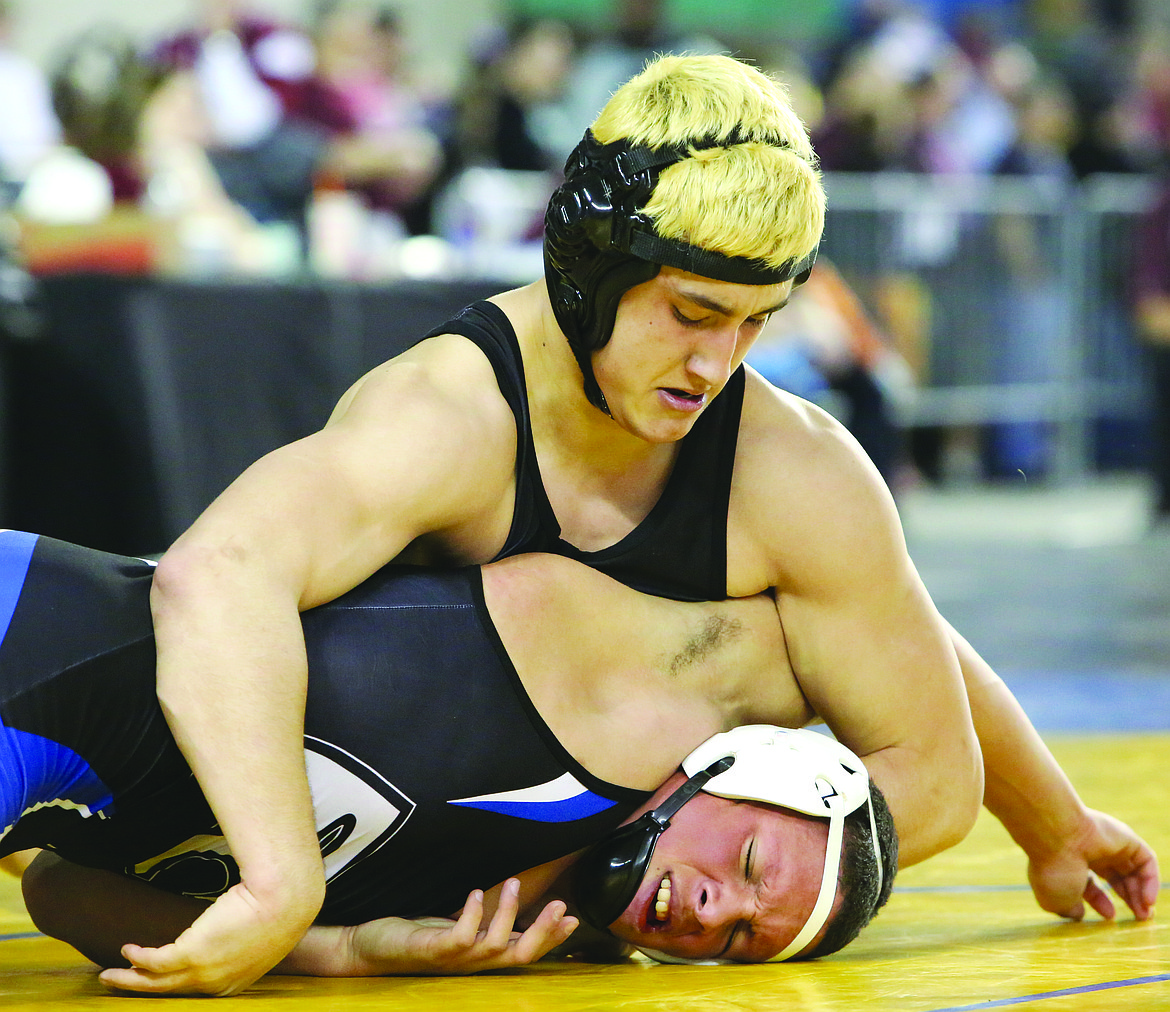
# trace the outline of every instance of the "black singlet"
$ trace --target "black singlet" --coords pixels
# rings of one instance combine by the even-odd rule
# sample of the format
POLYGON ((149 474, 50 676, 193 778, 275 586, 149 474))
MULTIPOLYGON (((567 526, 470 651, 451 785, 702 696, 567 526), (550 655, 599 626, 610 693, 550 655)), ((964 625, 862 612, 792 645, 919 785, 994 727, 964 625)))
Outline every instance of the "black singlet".
POLYGON ((719 600, 727 597, 727 568, 726 553, 728 508, 745 382, 743 367, 737 369, 722 392, 707 407, 682 442, 680 452, 663 493, 646 518, 617 544, 596 552, 583 552, 561 538, 561 529, 544 489, 533 441, 522 359, 516 333, 504 312, 493 303, 484 301, 469 306, 460 315, 425 335, 458 334, 471 340, 489 358, 501 391, 512 410, 517 424, 516 497, 512 525, 499 558, 527 552, 550 552, 577 560, 643 592, 681 600, 719 600))
MULTIPOLYGON (((532 705, 487 613, 479 568, 434 571, 389 565, 343 597, 302 615, 310 665, 304 744, 328 883, 321 923, 352 924, 383 916, 449 915, 463 905, 468 893, 582 848, 625 820, 649 793, 608 784, 589 773, 565 751, 532 705)), ((149 604, 151 564, 6 530, 0 534, 0 810, 0 854, 47 845, 72 861, 136 875, 170 891, 211 898, 239 879, 213 817, 165 724, 154 693, 154 641, 149 604)))

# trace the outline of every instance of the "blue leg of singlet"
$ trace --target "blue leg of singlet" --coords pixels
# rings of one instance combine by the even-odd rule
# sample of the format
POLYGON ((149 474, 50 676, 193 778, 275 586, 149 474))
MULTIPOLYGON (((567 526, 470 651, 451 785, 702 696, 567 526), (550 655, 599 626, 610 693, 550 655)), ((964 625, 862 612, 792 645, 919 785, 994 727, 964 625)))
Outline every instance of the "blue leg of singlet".
POLYGON ((0 643, 6 635, 22 590, 38 535, 12 530, 0 530, 0 643))
MULTIPOLYGON (((48 805, 75 808, 85 815, 101 810, 113 801, 111 792, 82 757, 72 750, 40 735, 6 726, 0 717, 0 838, 4 835, 25 812, 48 805)), ((0 534, 0 644, 7 633, 28 572, 37 535, 4 529, 0 534)))

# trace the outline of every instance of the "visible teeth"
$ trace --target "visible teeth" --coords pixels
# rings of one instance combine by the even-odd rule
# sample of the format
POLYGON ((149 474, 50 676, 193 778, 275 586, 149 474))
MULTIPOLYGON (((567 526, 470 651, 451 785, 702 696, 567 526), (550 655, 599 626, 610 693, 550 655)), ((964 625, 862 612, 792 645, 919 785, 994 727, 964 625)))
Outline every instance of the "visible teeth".
POLYGON ((671 894, 671 888, 669 876, 664 876, 661 882, 657 893, 655 905, 655 911, 656 915, 659 920, 665 920, 669 914, 671 894))

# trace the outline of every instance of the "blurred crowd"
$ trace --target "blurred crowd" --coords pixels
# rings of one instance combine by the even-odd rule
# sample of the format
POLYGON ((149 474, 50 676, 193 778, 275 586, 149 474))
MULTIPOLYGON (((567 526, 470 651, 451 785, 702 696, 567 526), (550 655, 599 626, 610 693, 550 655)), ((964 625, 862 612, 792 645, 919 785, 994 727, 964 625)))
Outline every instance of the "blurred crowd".
POLYGON ((250 225, 269 225, 270 256, 290 255, 295 238, 308 236, 316 212, 324 219, 320 267, 349 275, 390 269, 376 260, 405 236, 489 232, 519 239, 540 224, 530 218, 563 160, 611 91, 655 51, 730 51, 759 63, 788 82, 828 172, 986 173, 1080 179, 1097 172, 1156 172, 1170 151, 1170 44, 1163 30, 1140 23, 1132 0, 854 0, 834 37, 788 45, 782 25, 761 25, 753 40, 671 31, 667 5, 657 0, 616 0, 613 20, 603 32, 551 19, 516 18, 475 32, 459 86, 440 90, 425 72, 401 11, 378 0, 318 0, 305 24, 280 24, 264 16, 262 0, 192 0, 188 29, 146 45, 102 24, 70 41, 42 67, 22 56, 10 43, 15 0, 0 0, 0 172, 11 194, 32 219, 79 221, 117 204, 144 207, 186 229, 185 244, 196 265, 217 255, 245 266, 264 249, 247 250, 250 225), (371 263, 357 263, 356 229, 371 263), (533 175, 493 179, 494 170, 533 175))
MULTIPOLYGON (((1170 179, 1170 22, 1159 26, 1142 0, 850 0, 834 34, 793 42, 780 24, 759 24, 749 38, 722 36, 717 18, 702 32, 675 30, 662 0, 614 0, 609 20, 512 17, 475 32, 457 86, 441 87, 419 52, 409 26, 425 9, 400 10, 379 0, 317 0, 303 24, 280 23, 265 15, 263 0, 192 0, 186 30, 147 43, 101 24, 70 41, 41 67, 12 45, 12 18, 31 15, 32 4, 0 0, 0 181, 20 231, 0 234, 33 271, 89 268, 141 272, 284 274, 302 270, 355 279, 488 273, 518 282, 539 276, 542 211, 563 162, 611 91, 656 52, 726 52, 751 60, 787 82, 826 172, 1018 177, 1069 187, 1102 172, 1170 179)), ((785 314, 788 331, 762 340, 757 360, 803 394, 826 386, 847 397, 862 426, 880 423, 870 454, 894 460, 885 412, 924 369, 911 333, 897 322, 917 312, 890 284, 881 328, 828 264, 803 313, 785 314), (793 354, 793 330, 813 335, 793 354)), ((1054 325, 1037 250, 1045 238, 1006 220, 997 224, 997 253, 1018 285, 1008 317, 1027 331, 1013 360, 1010 326, 1003 332, 1007 378, 1043 380, 1043 332, 1054 325)), ((1150 344, 1163 405, 1170 403, 1170 196, 1144 231, 1133 293, 1136 329, 1150 344)), ((1005 425, 1000 469, 1044 470, 1044 435, 1005 425)))
MULTIPOLYGON (((405 236, 487 229, 524 235, 547 182, 534 178, 499 182, 478 169, 553 175, 612 89, 658 51, 730 51, 761 64, 787 81, 812 132, 825 171, 1013 174, 1079 179, 1097 172, 1157 172, 1170 150, 1170 42, 1157 27, 1141 24, 1131 0, 853 0, 835 37, 788 45, 782 25, 766 25, 750 40, 670 30, 667 5, 657 0, 619 0, 604 32, 551 19, 516 18, 475 32, 459 86, 440 90, 426 73, 401 11, 378 0, 318 0, 305 24, 280 24, 264 16, 263 0, 192 0, 188 29, 147 44, 99 24, 38 66, 12 48, 12 19, 31 8, 0 0, 0 170, 12 195, 30 184, 21 198, 32 218, 84 219, 87 199, 96 206, 135 204, 188 223, 193 257, 209 258, 213 242, 245 247, 249 223, 287 225, 269 236, 305 235, 318 197, 332 232, 374 227, 373 252, 405 236), (517 205, 507 220, 489 220, 496 186, 513 188, 499 200, 517 205), (81 158, 102 169, 107 181, 81 167, 81 158)), ((328 236, 323 267, 358 274, 363 265, 346 261, 346 235, 328 236)))

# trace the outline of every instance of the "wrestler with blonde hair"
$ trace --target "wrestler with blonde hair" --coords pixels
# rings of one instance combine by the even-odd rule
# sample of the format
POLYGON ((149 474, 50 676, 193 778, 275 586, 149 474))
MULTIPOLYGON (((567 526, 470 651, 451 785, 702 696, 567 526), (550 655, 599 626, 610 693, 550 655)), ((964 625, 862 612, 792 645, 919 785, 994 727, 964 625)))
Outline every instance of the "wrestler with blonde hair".
MULTIPOLYGON (((532 551, 565 555, 650 594, 704 602, 766 594, 775 604, 785 654, 810 706, 867 765, 894 815, 903 866, 924 859, 964 837, 983 800, 1029 855, 1031 883, 1041 906, 1066 916, 1113 908, 1090 871, 1115 885, 1139 917, 1149 916, 1157 889, 1156 861, 1131 830, 1084 805, 1002 682, 938 613, 907 554, 896 509, 880 476, 845 428, 815 406, 774 388, 742 362, 764 325, 811 269, 822 227, 824 198, 807 135, 781 87, 758 71, 728 57, 663 57, 617 91, 570 158, 545 218, 545 278, 471 307, 353 384, 321 431, 271 453, 246 470, 163 556, 152 589, 158 698, 238 863, 241 879, 170 946, 129 949, 132 968, 106 971, 108 983, 133 991, 234 993, 278 962, 313 921, 325 891, 302 750, 306 662, 299 612, 341 597, 387 563, 476 564, 532 551)), ((765 702, 775 690, 766 678, 752 690, 765 702)), ((537 609, 530 623, 555 622, 537 609)))
POLYGON ((719 147, 688 149, 689 157, 665 170, 642 210, 654 223, 659 234, 730 255, 764 260, 778 265, 791 258, 801 259, 818 244, 824 221, 825 199, 807 130, 791 108, 786 87, 748 65, 722 56, 662 58, 616 93, 592 125, 592 134, 603 144, 621 140, 654 148, 712 140, 723 142, 719 147))

